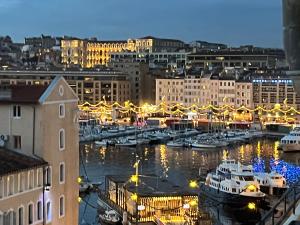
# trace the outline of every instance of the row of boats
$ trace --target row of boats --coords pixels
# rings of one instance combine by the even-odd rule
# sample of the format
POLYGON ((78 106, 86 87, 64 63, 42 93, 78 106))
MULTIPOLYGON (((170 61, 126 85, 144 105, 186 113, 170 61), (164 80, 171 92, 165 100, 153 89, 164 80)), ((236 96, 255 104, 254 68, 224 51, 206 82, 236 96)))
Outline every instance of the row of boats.
POLYGON ((200 149, 207 148, 214 148, 225 147, 231 144, 244 142, 248 142, 250 139, 262 137, 263 135, 264 134, 260 131, 250 130, 245 131, 241 131, 237 130, 238 131, 229 131, 217 133, 213 133, 201 134, 196 136, 192 138, 179 138, 181 139, 171 141, 167 143, 167 146, 172 147, 183 147, 202 148, 200 149))
POLYGON ((127 147, 134 147, 138 145, 154 144, 161 143, 165 142, 173 138, 180 136, 189 135, 187 136, 199 134, 199 131, 192 129, 181 131, 174 131, 168 130, 164 129, 166 130, 147 131, 137 134, 129 136, 117 137, 119 138, 102 139, 101 141, 97 141, 93 142, 97 145, 102 146, 107 146, 112 145, 110 146, 127 147))
POLYGON ((200 189, 202 193, 215 200, 223 204, 227 204, 237 206, 243 206, 252 203, 260 203, 264 201, 267 194, 274 194, 279 195, 283 193, 288 187, 286 180, 282 175, 273 171, 269 173, 265 172, 255 173, 251 165, 244 165, 232 159, 224 159, 214 172, 208 173, 204 182, 200 182, 200 189))

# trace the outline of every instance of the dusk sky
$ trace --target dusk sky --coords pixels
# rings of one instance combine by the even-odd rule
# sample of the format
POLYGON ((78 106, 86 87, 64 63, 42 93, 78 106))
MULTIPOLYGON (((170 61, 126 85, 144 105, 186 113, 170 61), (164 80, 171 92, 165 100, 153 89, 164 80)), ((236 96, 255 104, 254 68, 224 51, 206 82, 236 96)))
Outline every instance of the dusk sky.
POLYGON ((68 35, 79 37, 96 37, 103 40, 112 39, 112 40, 134 38, 150 35, 160 37, 181 39, 187 42, 195 40, 202 40, 214 42, 220 42, 235 46, 250 44, 263 47, 282 47, 282 19, 281 0, 0 0, 0 35, 10 35, 15 41, 23 42, 25 36, 38 36, 42 34, 48 34, 56 36, 68 35))

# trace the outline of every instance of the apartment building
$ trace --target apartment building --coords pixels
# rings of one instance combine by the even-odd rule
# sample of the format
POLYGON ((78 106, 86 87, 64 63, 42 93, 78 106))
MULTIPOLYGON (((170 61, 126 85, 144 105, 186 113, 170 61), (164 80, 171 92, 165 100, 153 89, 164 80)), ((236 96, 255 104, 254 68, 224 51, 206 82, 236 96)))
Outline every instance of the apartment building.
POLYGON ((154 104, 155 100, 155 95, 153 89, 155 89, 155 76, 150 72, 148 64, 140 62, 135 62, 125 60, 109 63, 109 67, 114 70, 119 71, 125 74, 127 74, 128 80, 130 83, 131 91, 130 89, 131 94, 130 99, 134 104, 141 105, 145 103, 154 104))
POLYGON ((55 76, 63 76, 71 87, 79 99, 79 103, 89 102, 95 104, 99 102, 104 100, 109 103, 118 102, 122 103, 128 100, 131 100, 131 89, 130 82, 127 78, 127 75, 124 73, 111 70, 95 70, 91 71, 77 70, 70 71, 66 70, 44 71, 14 71, 9 70, 5 71, 0 71, 0 85, 17 84, 23 85, 34 84, 50 84, 51 80, 55 78, 55 76))
POLYGON ((168 105, 178 104, 176 103, 183 104, 184 102, 184 79, 156 79, 156 105, 158 105, 163 102, 168 105))
POLYGON ((271 49, 249 48, 227 48, 229 49, 207 50, 201 50, 197 52, 189 54, 187 57, 187 66, 190 67, 207 68, 224 67, 236 67, 249 69, 254 70, 261 68, 276 68, 278 63, 284 61, 284 52, 281 50, 271 49))
POLYGON ((112 62, 116 62, 124 60, 126 60, 134 62, 143 62, 149 64, 150 69, 151 68, 171 68, 175 69, 184 67, 187 61, 187 56, 192 52, 190 52, 183 50, 178 50, 180 51, 168 52, 170 51, 158 52, 115 52, 110 54, 111 60, 112 62))
POLYGON ((78 106, 78 98, 62 76, 58 76, 47 85, 0 85, 0 138, 0 224, 33 224, 78 225, 78 204, 77 199, 79 193, 77 179, 79 174, 78 143, 78 125, 77 120, 78 106))
POLYGON ((284 75, 277 75, 264 74, 260 75, 253 75, 253 99, 255 107, 260 106, 270 109, 274 108, 274 104, 280 104, 284 107, 288 107, 292 106, 299 110, 300 108, 300 96, 296 92, 293 85, 293 81, 284 75))
POLYGON ((252 85, 251 81, 241 80, 235 80, 234 78, 226 76, 223 77, 218 74, 208 74, 204 75, 188 75, 184 78, 178 79, 156 79, 156 105, 163 101, 167 104, 174 104, 178 103, 187 107, 194 104, 206 106, 209 105, 217 106, 228 105, 235 107, 245 106, 250 108, 253 107, 252 94, 252 85))

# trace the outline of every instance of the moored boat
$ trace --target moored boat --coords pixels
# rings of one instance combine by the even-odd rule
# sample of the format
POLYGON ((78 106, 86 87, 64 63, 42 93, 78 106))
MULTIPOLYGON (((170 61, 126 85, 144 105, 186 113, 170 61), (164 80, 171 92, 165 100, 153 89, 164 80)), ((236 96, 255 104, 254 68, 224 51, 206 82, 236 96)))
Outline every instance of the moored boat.
POLYGON ((300 151, 300 127, 295 127, 289 134, 285 136, 281 139, 280 146, 284 152, 293 152, 300 151))

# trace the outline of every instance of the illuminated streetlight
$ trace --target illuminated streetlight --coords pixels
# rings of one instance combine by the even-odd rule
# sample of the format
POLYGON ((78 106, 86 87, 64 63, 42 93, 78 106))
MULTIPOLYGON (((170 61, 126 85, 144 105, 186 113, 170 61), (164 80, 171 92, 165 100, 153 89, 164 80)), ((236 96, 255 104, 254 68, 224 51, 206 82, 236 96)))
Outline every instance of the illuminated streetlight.
POLYGON ((193 180, 191 182, 190 180, 189 187, 192 188, 197 188, 198 186, 198 185, 197 181, 193 180))

